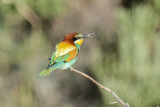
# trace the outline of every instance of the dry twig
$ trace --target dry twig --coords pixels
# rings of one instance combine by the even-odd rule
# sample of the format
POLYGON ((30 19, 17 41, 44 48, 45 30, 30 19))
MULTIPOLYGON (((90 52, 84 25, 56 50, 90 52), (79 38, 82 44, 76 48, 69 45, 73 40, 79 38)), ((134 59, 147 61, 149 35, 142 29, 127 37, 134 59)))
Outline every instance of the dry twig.
POLYGON ((33 28, 40 28, 42 24, 40 17, 27 5, 28 4, 23 1, 20 2, 16 3, 16 8, 19 13, 31 24, 33 28))
POLYGON ((108 88, 104 86, 91 77, 84 73, 75 69, 72 67, 71 66, 70 70, 75 72, 85 77, 90 80, 94 83, 101 88, 105 89, 107 91, 112 94, 117 101, 118 102, 112 102, 109 104, 114 104, 118 103, 124 106, 125 107, 130 107, 129 104, 122 101, 115 92, 108 88))
POLYGON ((14 4, 18 12, 31 24, 33 28, 35 28, 40 29, 42 25, 42 22, 40 18, 29 6, 28 4, 27 6, 27 3, 23 1, 18 1, 18 2, 15 0, 2 0, 2 2, 7 4, 11 3, 14 4))

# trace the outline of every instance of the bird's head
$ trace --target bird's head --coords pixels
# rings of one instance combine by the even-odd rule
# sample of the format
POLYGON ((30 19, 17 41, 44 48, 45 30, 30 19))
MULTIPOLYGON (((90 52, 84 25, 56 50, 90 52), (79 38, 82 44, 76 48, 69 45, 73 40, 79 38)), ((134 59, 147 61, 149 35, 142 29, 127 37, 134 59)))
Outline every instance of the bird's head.
POLYGON ((68 41, 71 42, 75 44, 81 45, 83 41, 84 38, 92 38, 94 34, 94 33, 85 34, 75 33, 71 33, 67 34, 64 38, 64 41, 68 41))

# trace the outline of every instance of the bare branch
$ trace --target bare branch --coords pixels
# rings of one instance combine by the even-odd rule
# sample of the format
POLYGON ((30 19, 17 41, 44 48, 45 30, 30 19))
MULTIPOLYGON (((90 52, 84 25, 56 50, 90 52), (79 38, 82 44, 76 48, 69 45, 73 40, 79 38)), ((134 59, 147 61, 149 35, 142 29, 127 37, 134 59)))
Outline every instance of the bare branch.
POLYGON ((42 22, 39 16, 28 6, 26 2, 22 1, 15 2, 17 1, 13 0, 2 0, 2 2, 7 4, 10 3, 14 3, 17 10, 32 26, 34 28, 40 29, 42 25, 42 22))
POLYGON ((111 102, 108 104, 118 104, 120 102, 111 102))
POLYGON ((37 28, 37 29, 41 28, 42 23, 40 17, 27 5, 28 4, 23 1, 20 2, 16 3, 16 8, 19 13, 31 24, 33 28, 37 28))
POLYGON ((115 92, 108 88, 104 86, 91 77, 84 73, 75 69, 72 67, 71 66, 70 70, 75 72, 85 77, 90 80, 94 83, 101 88, 105 89, 107 91, 112 94, 117 101, 118 102, 112 102, 112 104, 114 104, 118 103, 124 106, 125 107, 130 107, 129 104, 122 101, 115 92))

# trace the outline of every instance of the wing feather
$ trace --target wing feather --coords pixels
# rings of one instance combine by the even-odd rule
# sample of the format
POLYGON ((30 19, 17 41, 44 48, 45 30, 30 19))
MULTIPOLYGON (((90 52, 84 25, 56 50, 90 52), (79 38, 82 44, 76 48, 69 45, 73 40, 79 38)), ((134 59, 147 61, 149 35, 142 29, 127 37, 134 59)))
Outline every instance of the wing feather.
POLYGON ((56 52, 53 52, 50 63, 49 64, 47 67, 48 68, 58 62, 69 61, 70 61, 76 57, 78 53, 78 50, 75 45, 69 43, 63 42, 59 43, 61 44, 56 45, 56 52))
POLYGON ((64 55, 77 48, 76 47, 76 46, 67 42, 61 42, 60 44, 56 45, 56 50, 54 60, 55 60, 59 57, 64 55))

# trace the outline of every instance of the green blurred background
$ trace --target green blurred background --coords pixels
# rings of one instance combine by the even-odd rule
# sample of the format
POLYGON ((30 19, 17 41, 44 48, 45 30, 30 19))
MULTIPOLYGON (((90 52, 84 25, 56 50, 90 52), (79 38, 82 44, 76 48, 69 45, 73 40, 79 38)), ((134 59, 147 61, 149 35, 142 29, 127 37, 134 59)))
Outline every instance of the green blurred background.
POLYGON ((123 107, 119 104, 111 105, 108 103, 116 100, 109 93, 93 84, 93 83, 83 77, 68 70, 56 70, 48 77, 39 77, 38 73, 45 69, 45 68, 49 62, 45 57, 51 57, 52 52, 55 50, 55 45, 59 43, 67 33, 73 32, 86 33, 94 32, 96 36, 92 39, 86 39, 82 45, 78 60, 73 67, 86 73, 94 78, 101 83, 115 91, 124 101, 129 103, 131 107, 155 107, 160 104, 160 0, 78 0, 0 0, 0 107, 123 107))

